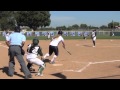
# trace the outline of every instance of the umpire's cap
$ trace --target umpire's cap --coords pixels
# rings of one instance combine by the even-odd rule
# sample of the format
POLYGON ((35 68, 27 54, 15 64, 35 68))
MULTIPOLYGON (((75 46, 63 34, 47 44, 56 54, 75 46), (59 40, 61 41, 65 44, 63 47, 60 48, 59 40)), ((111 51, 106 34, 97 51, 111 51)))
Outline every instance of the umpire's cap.
POLYGON ((39 41, 38 38, 34 38, 33 41, 33 45, 38 45, 39 41))
POLYGON ((59 29, 58 34, 62 34, 61 35, 64 33, 60 30, 59 29))
POLYGON ((16 26, 14 29, 15 32, 20 32, 21 31, 20 26, 16 26))

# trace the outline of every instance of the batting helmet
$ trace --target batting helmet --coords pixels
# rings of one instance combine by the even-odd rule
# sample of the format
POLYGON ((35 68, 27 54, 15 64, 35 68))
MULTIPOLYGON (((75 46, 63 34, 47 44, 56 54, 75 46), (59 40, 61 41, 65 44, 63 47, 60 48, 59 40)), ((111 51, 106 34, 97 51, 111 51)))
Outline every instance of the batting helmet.
POLYGON ((38 38, 34 38, 33 41, 33 45, 38 45, 39 41, 38 38))
POLYGON ((61 34, 62 36, 63 32, 61 30, 57 32, 59 33, 57 34, 61 34))
POLYGON ((14 28, 15 32, 20 32, 21 30, 19 26, 17 26, 14 28))

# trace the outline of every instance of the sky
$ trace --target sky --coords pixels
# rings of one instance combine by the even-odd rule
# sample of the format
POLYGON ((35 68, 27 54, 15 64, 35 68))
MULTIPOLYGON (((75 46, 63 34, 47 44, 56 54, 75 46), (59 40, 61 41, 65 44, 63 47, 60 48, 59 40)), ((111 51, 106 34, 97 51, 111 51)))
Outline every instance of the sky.
POLYGON ((119 22, 120 24, 120 11, 50 11, 51 17, 50 16, 51 22, 50 27, 64 26, 64 25, 68 27, 69 26, 71 26, 75 24, 81 25, 79 24, 87 24, 89 27, 89 25, 99 27, 103 25, 108 25, 108 23, 112 22, 112 20, 115 22, 119 22))

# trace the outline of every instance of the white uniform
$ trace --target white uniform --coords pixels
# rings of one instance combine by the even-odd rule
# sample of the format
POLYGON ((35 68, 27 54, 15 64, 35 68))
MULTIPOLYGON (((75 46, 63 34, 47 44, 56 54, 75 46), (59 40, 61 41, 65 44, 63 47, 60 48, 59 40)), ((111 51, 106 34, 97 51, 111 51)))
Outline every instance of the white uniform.
POLYGON ((95 31, 93 32, 92 33, 92 40, 95 41, 96 39, 96 35, 95 31))
POLYGON ((50 44, 52 46, 58 46, 58 45, 61 41, 65 41, 64 40, 62 36, 60 36, 56 38, 51 41, 50 44))
POLYGON ((50 33, 48 33, 47 38, 50 39, 50 33))
POLYGON ((8 41, 10 34, 8 33, 6 34, 5 35, 6 41, 8 41))
POLYGON ((37 46, 33 47, 32 44, 29 44, 27 50, 28 54, 27 52, 27 61, 34 64, 39 65, 39 66, 44 64, 44 63, 41 59, 37 58, 40 53, 40 57, 41 56, 43 55, 41 50, 40 46, 37 46))
POLYGON ((53 58, 52 58, 50 63, 52 64, 55 63, 55 59, 57 58, 58 54, 58 46, 61 41, 65 42, 64 41, 64 40, 62 36, 59 36, 55 38, 50 42, 49 47, 49 53, 47 53, 44 55, 44 59, 49 56, 51 56, 54 51, 55 55, 53 55, 53 58))

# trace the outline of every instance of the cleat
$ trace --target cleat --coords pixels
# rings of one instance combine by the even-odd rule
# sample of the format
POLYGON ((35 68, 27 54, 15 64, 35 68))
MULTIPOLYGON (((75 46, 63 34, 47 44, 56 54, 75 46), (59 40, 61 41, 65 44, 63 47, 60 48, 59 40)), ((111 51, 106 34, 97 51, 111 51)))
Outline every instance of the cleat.
POLYGON ((43 74, 39 73, 38 73, 34 76, 43 76, 43 74))
POLYGON ((50 64, 55 64, 55 62, 54 61, 50 61, 50 64))

